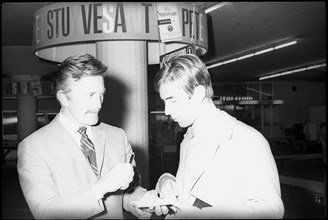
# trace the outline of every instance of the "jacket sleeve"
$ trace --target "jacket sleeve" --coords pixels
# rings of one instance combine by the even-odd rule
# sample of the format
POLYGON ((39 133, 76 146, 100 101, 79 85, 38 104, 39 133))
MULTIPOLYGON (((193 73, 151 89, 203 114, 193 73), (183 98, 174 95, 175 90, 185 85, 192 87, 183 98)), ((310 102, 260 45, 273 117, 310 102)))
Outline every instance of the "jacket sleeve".
POLYGON ((37 219, 80 218, 88 218, 104 210, 102 202, 97 200, 96 196, 93 189, 92 183, 82 185, 73 192, 67 196, 63 197, 60 196, 58 187, 53 176, 54 175, 47 163, 38 152, 35 146, 24 141, 18 145, 18 161, 17 166, 20 184, 26 200, 33 215, 37 219))

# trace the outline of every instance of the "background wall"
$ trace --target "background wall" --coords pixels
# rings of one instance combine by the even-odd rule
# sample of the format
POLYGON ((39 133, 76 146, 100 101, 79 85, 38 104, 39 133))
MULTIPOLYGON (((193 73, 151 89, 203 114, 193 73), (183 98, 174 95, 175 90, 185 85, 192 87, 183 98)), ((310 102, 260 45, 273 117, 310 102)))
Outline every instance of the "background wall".
MULTIPOLYGON (((293 126, 295 124, 304 124, 314 122, 310 120, 310 108, 317 106, 324 106, 324 108, 320 108, 325 110, 326 102, 326 82, 296 82, 274 82, 273 84, 274 98, 284 100, 284 104, 279 107, 279 113, 280 123, 286 128, 293 126)), ((323 114, 319 117, 326 119, 326 112, 318 111, 317 114, 323 114)))

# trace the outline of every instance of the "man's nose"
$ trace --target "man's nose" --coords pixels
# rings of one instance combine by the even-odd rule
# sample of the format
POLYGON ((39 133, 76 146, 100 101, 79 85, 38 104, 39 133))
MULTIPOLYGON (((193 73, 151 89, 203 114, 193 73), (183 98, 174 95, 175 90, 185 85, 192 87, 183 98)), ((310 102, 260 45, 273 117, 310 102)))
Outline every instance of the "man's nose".
POLYGON ((171 107, 167 104, 165 104, 165 110, 164 111, 165 115, 170 115, 171 113, 171 107))
POLYGON ((98 95, 100 96, 94 96, 94 100, 93 101, 94 107, 99 108, 100 109, 102 105, 103 100, 102 97, 103 96, 98 95))

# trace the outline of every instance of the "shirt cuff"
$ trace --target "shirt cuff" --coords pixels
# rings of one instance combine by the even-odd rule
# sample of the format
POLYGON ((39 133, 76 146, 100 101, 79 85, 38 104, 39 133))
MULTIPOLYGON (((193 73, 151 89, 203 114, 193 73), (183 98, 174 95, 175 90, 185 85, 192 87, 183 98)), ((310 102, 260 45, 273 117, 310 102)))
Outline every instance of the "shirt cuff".
POLYGON ((155 188, 155 189, 158 194, 162 185, 162 183, 161 182, 167 179, 169 179, 175 182, 175 178, 176 179, 172 174, 168 173, 165 173, 161 175, 158 180, 155 188))

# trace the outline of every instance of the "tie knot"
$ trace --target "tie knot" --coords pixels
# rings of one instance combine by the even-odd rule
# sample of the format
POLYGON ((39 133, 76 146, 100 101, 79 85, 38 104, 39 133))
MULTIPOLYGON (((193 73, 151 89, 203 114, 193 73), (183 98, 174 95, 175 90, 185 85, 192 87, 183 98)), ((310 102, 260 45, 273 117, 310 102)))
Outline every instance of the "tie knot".
POLYGON ((88 128, 84 127, 79 127, 78 132, 81 134, 85 134, 86 133, 86 129, 88 128))

